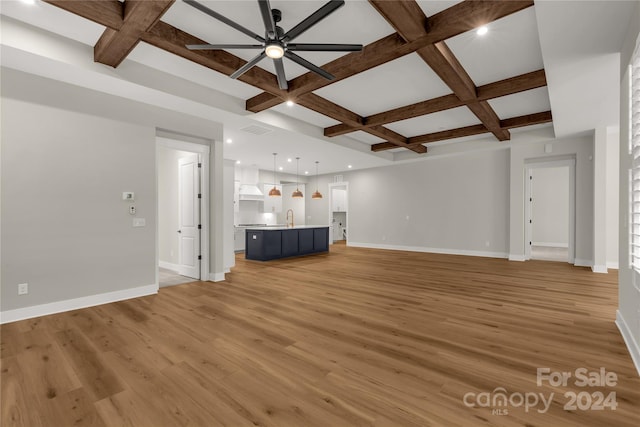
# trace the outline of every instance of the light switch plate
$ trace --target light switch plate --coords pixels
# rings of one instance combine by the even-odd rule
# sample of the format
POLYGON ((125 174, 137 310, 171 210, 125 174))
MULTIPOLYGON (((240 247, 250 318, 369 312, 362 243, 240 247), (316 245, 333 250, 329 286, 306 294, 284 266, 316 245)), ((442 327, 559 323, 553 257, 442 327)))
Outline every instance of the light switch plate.
POLYGON ((134 192, 123 192, 122 195, 122 200, 127 201, 133 201, 135 200, 135 196, 134 192))
POLYGON ((142 227, 146 226, 146 223, 145 218, 134 218, 133 221, 133 227, 142 227))

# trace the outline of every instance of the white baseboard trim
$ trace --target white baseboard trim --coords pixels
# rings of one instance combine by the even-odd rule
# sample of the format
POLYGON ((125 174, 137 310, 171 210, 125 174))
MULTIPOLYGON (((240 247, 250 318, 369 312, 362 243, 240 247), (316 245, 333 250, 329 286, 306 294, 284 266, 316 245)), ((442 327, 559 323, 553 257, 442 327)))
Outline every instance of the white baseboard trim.
POLYGON ((225 281, 225 273, 211 273, 209 276, 209 281, 217 282, 224 281, 225 281))
POLYGON ((607 266, 605 265, 593 265, 592 267, 592 271, 595 273, 607 274, 608 272, 607 266))
POLYGON ((512 261, 523 262, 527 260, 525 255, 515 254, 509 254, 508 259, 510 261, 512 261))
POLYGON ((381 244, 357 242, 348 241, 347 246, 366 248, 377 249, 394 250, 414 252, 432 253, 456 255, 472 256, 496 258, 507 258, 507 254, 500 252, 475 251, 456 249, 434 248, 427 247, 409 246, 395 245, 381 244))
POLYGON ((178 273, 179 267, 179 265, 163 261, 159 261, 159 267, 178 273))
POLYGON ((616 315, 616 324, 630 353, 633 362, 640 376, 640 345, 636 341, 632 333, 623 317, 619 310, 617 310, 616 315))
POLYGON ((618 270, 619 268, 619 263, 617 262, 607 262, 606 266, 607 266, 608 269, 614 269, 618 270))
POLYGON ((593 264, 591 260, 587 260, 575 258, 574 265, 574 266, 583 267, 592 267, 592 263, 593 264))
POLYGON ((534 242, 533 241, 532 246, 550 247, 563 248, 568 248, 568 244, 567 243, 563 243, 543 242, 534 242))
POLYGON ((8 323, 47 315, 95 306, 124 300, 156 294, 159 288, 158 284, 153 284, 127 289, 66 300, 0 312, 0 324, 8 323))

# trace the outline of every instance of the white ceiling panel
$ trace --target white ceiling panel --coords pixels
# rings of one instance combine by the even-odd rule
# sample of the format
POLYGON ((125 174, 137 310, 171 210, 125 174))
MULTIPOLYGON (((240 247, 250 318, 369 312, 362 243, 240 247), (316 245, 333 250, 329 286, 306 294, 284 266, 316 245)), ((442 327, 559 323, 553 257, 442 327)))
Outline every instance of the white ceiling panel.
POLYGON ((191 61, 142 42, 137 45, 132 52, 128 55, 128 59, 163 71, 196 83, 242 99, 247 99, 261 93, 259 89, 238 80, 234 80, 223 74, 215 71, 191 61))
POLYGON ((484 36, 480 36, 474 31, 467 32, 448 40, 447 44, 471 77, 474 83, 478 86, 544 68, 538 35, 535 12, 534 8, 528 8, 491 23, 487 26, 489 30, 484 36))
POLYGON ((270 109, 286 115, 311 124, 323 128, 339 124, 339 122, 321 114, 315 112, 299 105, 288 106, 284 103, 270 109))
POLYGON ((448 110, 428 115, 410 119, 386 125, 386 127, 407 137, 411 137, 431 133, 473 125, 480 123, 479 119, 465 107, 459 107, 457 108, 448 110))
POLYGON ((546 87, 536 89, 494 99, 488 101, 500 119, 504 119, 529 114, 541 112, 550 110, 550 105, 548 92, 546 87))
POLYGON ((358 132, 354 132, 347 134, 347 136, 364 143, 371 145, 378 143, 385 142, 385 140, 377 137, 366 132, 362 131, 356 131, 358 132))
POLYGON ((367 116, 451 93, 451 91, 417 54, 410 54, 380 66, 315 91, 315 93, 363 116, 367 116))
POLYGON ((39 1, 30 4, 19 0, 0 0, 1 14, 18 20, 85 44, 93 46, 98 40, 104 31, 105 27, 76 15, 67 12, 55 6, 39 1))
POLYGON ((427 17, 431 17, 436 14, 460 2, 456 0, 441 0, 443 1, 435 0, 419 0, 417 2, 427 17))

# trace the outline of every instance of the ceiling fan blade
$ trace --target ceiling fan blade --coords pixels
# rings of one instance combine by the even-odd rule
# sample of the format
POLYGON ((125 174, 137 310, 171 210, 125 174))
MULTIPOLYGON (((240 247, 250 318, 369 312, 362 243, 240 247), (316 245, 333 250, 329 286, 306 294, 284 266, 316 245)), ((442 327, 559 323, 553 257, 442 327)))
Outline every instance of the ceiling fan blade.
POLYGON ((232 74, 229 76, 233 79, 237 79, 255 65, 266 56, 266 54, 263 50, 262 52, 252 59, 239 69, 237 70, 232 74))
POLYGON ((261 49, 265 47, 262 45, 256 45, 234 44, 191 44, 186 46, 186 48, 192 50, 210 50, 231 49, 261 49))
POLYGON ((273 59, 276 70, 278 82, 280 89, 285 90, 289 89, 288 88, 288 84, 285 73, 282 58, 276 58, 278 59, 273 59))
POLYGON ((274 21, 270 5, 269 0, 258 0, 259 5, 266 32, 268 34, 268 38, 272 39, 276 37, 277 34, 276 25, 274 21))
POLYGON ((287 49, 293 51, 332 51, 336 52, 345 51, 361 51, 363 47, 361 44, 320 44, 312 43, 314 44, 304 43, 287 43, 287 49))
POLYGON ((322 69, 303 58, 290 51, 285 51, 285 56, 298 64, 323 77, 329 80, 332 80, 336 77, 322 69))
POLYGON ((331 0, 290 30, 283 36, 282 41, 286 42, 294 39, 314 25, 345 4, 344 0, 331 0))
POLYGON ((184 2, 193 7, 226 24, 239 31, 260 42, 265 42, 264 38, 250 30, 203 5, 194 0, 183 0, 184 2))

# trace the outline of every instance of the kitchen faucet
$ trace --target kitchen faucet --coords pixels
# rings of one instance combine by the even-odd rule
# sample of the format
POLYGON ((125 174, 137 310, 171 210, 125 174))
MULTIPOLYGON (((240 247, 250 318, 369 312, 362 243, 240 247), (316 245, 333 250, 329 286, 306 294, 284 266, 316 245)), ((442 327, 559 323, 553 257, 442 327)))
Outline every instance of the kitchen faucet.
POLYGON ((287 228, 289 226, 293 228, 294 226, 294 213, 292 209, 288 209, 286 213, 287 228), (289 213, 291 213, 291 222, 289 225, 289 213))

